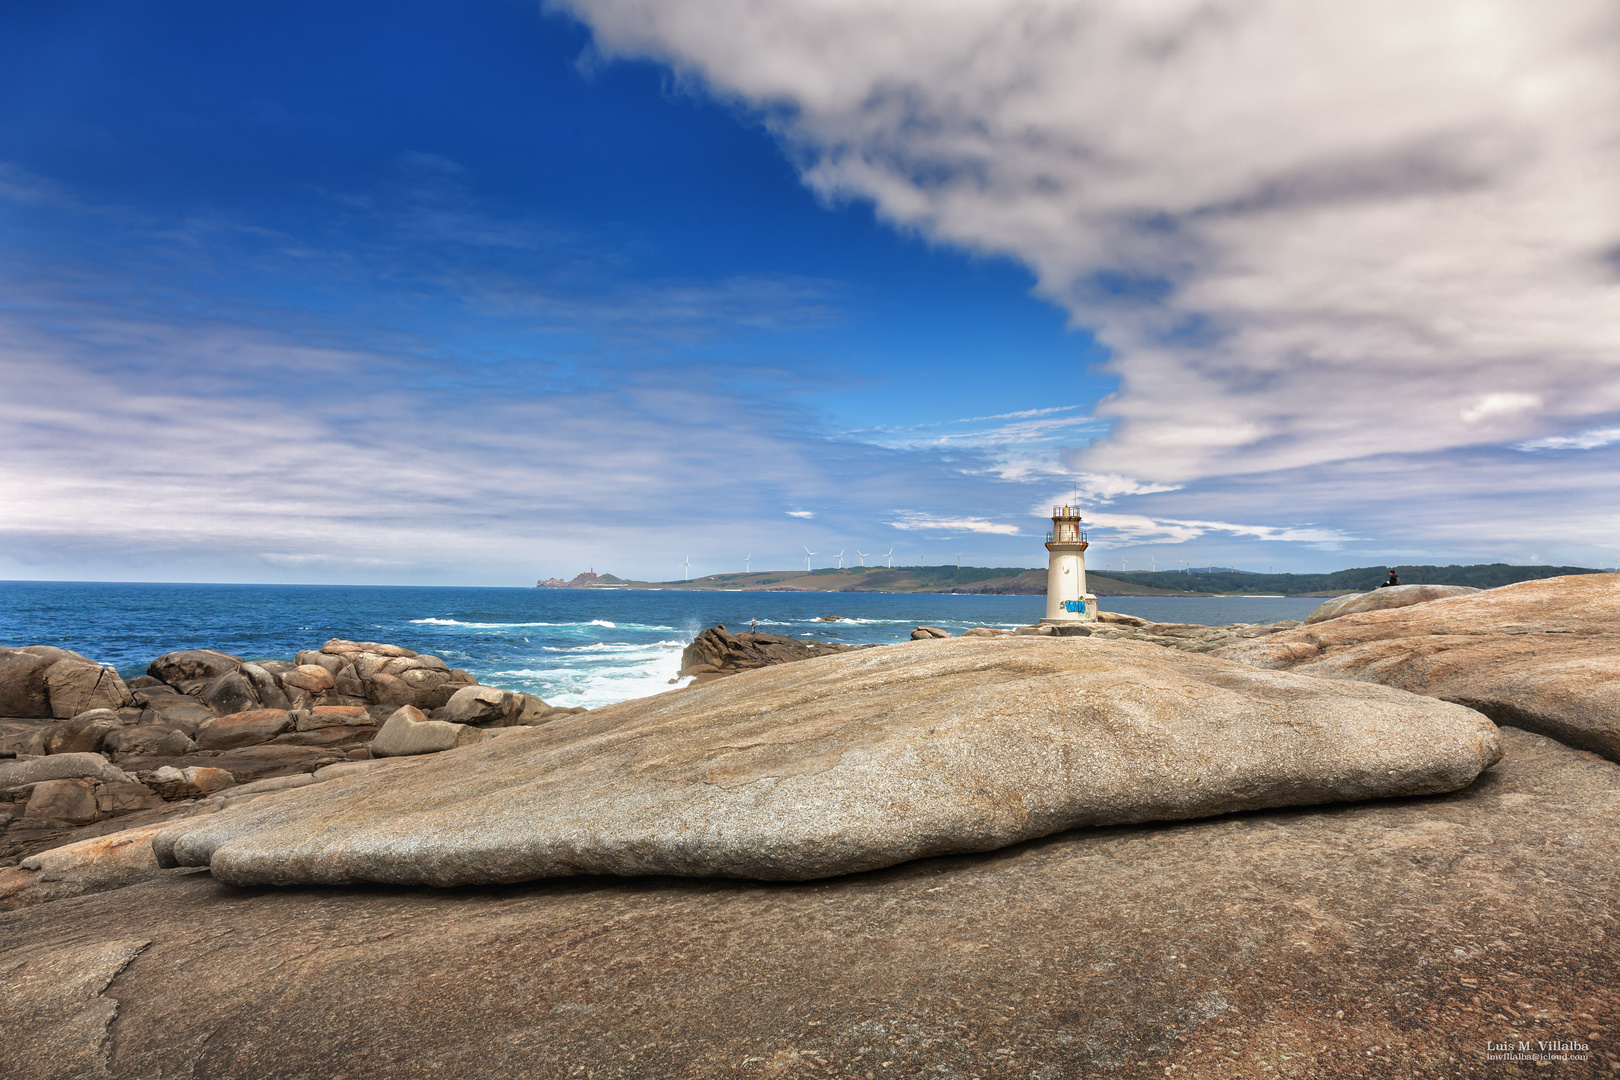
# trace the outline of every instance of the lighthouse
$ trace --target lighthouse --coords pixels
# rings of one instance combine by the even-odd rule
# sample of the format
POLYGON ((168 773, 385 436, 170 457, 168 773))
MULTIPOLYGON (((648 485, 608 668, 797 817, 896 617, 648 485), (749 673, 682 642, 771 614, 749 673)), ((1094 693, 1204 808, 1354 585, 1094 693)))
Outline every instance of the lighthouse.
POLYGON ((1045 545, 1049 553, 1049 569, 1046 613, 1041 625, 1064 625, 1095 621, 1097 617, 1097 600, 1086 590, 1085 553, 1088 546, 1078 509, 1068 506, 1053 507, 1052 526, 1045 545))

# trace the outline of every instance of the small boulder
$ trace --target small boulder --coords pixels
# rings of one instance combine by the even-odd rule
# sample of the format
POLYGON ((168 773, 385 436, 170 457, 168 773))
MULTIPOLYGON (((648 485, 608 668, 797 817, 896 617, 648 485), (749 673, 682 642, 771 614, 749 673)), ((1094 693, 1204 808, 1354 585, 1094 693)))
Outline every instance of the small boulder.
POLYGON ((93 780, 73 779, 46 780, 35 784, 23 815, 28 818, 42 818, 84 824, 95 821, 100 814, 96 796, 96 784, 93 780))
POLYGON ((82 713, 54 727, 46 739, 45 748, 46 754, 76 753, 85 752, 91 753, 100 752, 109 736, 122 731, 126 725, 123 718, 110 709, 100 708, 82 713))
MULTIPOLYGON (((164 740, 177 733, 177 729, 164 724, 138 724, 124 727, 107 734, 98 751, 117 759, 161 753, 157 748, 164 740)), ((191 743, 183 732, 178 732, 180 737, 191 743)))
POLYGON ((199 699, 222 715, 261 708, 262 704, 255 693, 252 682, 238 670, 233 670, 217 677, 206 684, 198 694, 199 699))
POLYGON ((114 782, 97 784, 96 797, 98 808, 103 816, 116 816, 162 806, 164 800, 151 789, 137 781, 131 780, 127 782, 114 782))
POLYGON ((172 801, 198 798, 233 786, 235 782, 233 774, 228 770, 210 767, 190 767, 182 769, 171 766, 164 766, 150 773, 142 774, 145 783, 164 799, 172 801))
POLYGON ((339 726, 357 727, 369 726, 374 723, 366 708, 357 706, 328 706, 322 705, 306 710, 301 710, 294 715, 294 728, 301 733, 339 726))
POLYGON ((225 750, 267 743, 292 726, 291 715, 285 710, 256 709, 219 717, 198 729, 195 743, 202 750, 225 750))
POLYGON ((520 696, 512 692, 491 687, 472 686, 457 690, 443 707, 442 719, 451 723, 483 727, 510 726, 515 722, 523 704, 520 696))
POLYGON ((93 709, 117 709, 133 703, 133 699, 116 670, 80 659, 60 659, 47 668, 44 675, 52 716, 63 720, 93 709))
POLYGON ((49 646, 24 646, 20 647, 0 647, 0 716, 24 718, 44 718, 53 716, 46 680, 46 671, 60 660, 72 660, 88 666, 93 663, 80 654, 49 646))
POLYGON ((148 668, 148 675, 172 686, 203 680, 211 680, 227 672, 237 670, 243 662, 240 658, 215 650, 200 649, 196 650, 181 650, 165 654, 152 661, 148 668))
POLYGON ((168 756, 185 756, 195 752, 199 747, 185 731, 176 729, 169 732, 154 744, 152 752, 156 754, 168 756))
POLYGON ((945 639, 951 637, 948 632, 938 628, 925 626, 918 626, 910 633, 911 640, 945 639))
POLYGON ((378 672, 366 685, 368 700, 380 705, 402 706, 415 703, 417 695, 415 690, 400 677, 378 672))
POLYGON ((371 755, 376 758, 397 757, 441 752, 478 740, 478 730, 461 724, 430 720, 417 708, 408 705, 399 708, 382 727, 370 745, 371 755))
POLYGON ((261 707, 286 709, 290 707, 286 695, 275 674, 260 664, 252 663, 244 663, 239 671, 250 683, 261 707))
POLYGON ((310 694, 320 694, 334 689, 336 683, 335 674, 323 666, 311 664, 300 664, 298 667, 282 676, 282 682, 284 686, 296 688, 310 694))

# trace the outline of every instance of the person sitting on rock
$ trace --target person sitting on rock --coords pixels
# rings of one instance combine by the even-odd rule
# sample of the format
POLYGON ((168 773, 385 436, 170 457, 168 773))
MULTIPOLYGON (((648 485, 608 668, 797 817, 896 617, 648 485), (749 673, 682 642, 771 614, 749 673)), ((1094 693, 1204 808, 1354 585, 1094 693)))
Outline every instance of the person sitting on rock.
POLYGON ((1400 580, 1394 568, 1390 568, 1388 572, 1388 579, 1381 587, 1395 587, 1401 584, 1400 580))

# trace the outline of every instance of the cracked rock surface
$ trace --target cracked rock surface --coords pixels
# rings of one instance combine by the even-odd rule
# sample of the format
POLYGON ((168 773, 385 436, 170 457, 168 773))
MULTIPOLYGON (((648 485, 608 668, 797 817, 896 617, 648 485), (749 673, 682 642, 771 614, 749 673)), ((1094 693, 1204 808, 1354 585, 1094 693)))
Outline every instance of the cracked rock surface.
POLYGON ((454 885, 592 873, 713 875, 767 879, 804 879, 868 870, 935 854, 990 850, 1082 825, 1193 818, 1247 809, 1435 793, 1464 787, 1500 756, 1499 731, 1477 712, 1385 688, 1297 677, 1127 641, 1011 637, 927 641, 850 652, 736 675, 709 685, 632 701, 375 773, 345 777, 175 825, 153 840, 160 865, 209 865, 215 878, 235 885, 376 882, 454 885))

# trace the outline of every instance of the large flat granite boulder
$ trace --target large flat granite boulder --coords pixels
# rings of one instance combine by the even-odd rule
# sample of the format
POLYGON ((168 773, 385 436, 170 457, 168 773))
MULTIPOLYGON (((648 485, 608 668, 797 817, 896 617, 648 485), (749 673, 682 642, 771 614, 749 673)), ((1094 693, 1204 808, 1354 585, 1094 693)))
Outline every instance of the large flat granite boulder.
POLYGON ((1320 605, 1303 621, 1307 624, 1314 624, 1345 615, 1368 611, 1392 609, 1458 596, 1476 594, 1482 590, 1472 587, 1423 584, 1388 586, 1363 593, 1352 593, 1329 600, 1320 605))
POLYGON ((1214 655, 1271 670, 1286 670, 1332 679, 1374 682, 1467 705, 1500 722, 1538 732, 1620 762, 1620 575, 1592 574, 1543 579, 1397 609, 1353 614, 1221 648, 1214 655))
POLYGON ((1261 807, 1337 802, 1458 790, 1500 756, 1499 731, 1477 712, 1388 689, 1270 672, 1124 640, 1003 638, 906 643, 747 672, 704 686, 624 703, 377 773, 344 778, 178 826, 153 841, 161 865, 209 865, 217 879, 235 884, 378 882, 460 885, 588 873, 713 875, 766 879, 805 879, 868 870, 930 855, 990 850, 1079 826, 1202 817, 1261 807))
POLYGON ((236 889, 201 872, 0 914, 0 1071, 11 1080, 80 1076, 449 1080, 490 1077, 747 1080, 826 1077, 1015 1080, 1231 1078, 1502 1080, 1509 1076, 1612 1077, 1620 1039, 1620 766, 1508 727, 1502 763, 1452 795, 1263 811, 1186 822, 1076 830, 991 853, 921 860, 870 873, 807 882, 591 877, 447 890, 411 887, 236 889), (1535 1065, 1489 1060, 1489 1043, 1577 1040, 1589 1058, 1535 1065))

